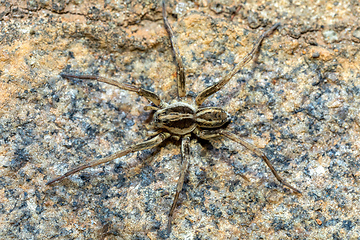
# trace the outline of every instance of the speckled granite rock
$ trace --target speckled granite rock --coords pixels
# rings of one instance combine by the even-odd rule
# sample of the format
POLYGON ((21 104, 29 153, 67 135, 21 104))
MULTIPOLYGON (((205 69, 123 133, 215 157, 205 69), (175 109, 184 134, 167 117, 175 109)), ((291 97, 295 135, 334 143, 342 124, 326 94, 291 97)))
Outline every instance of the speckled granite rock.
MULTIPOLYGON (((193 96, 215 82, 250 50, 257 37, 274 22, 280 21, 283 25, 264 41, 257 59, 238 73, 221 92, 209 98, 205 105, 222 106, 234 117, 228 129, 246 138, 265 151, 281 176, 304 193, 299 196, 279 184, 260 158, 228 140, 192 141, 192 154, 186 182, 174 215, 171 239, 360 239, 359 211, 360 50, 360 6, 358 1, 319 1, 310 4, 306 1, 280 1, 272 3, 263 1, 226 1, 168 2, 167 7, 170 22, 177 37, 186 70, 188 96, 193 96)), ((46 181, 87 160, 105 156, 148 137, 147 125, 152 115, 142 109, 149 103, 136 95, 102 83, 63 79, 58 74, 62 72, 97 74, 136 84, 155 92, 168 102, 176 97, 176 69, 167 36, 163 27, 160 4, 156 1, 33 1, 1 2, 0 10, 0 239, 166 239, 167 215, 171 205, 179 172, 180 142, 170 141, 156 149, 128 155, 111 163, 84 171, 54 185, 45 186, 46 181)))

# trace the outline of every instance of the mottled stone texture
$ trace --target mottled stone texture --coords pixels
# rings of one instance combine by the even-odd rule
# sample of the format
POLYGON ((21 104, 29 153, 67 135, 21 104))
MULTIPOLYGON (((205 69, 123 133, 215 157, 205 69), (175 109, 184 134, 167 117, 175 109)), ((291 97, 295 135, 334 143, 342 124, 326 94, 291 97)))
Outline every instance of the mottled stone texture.
MULTIPOLYGON (((298 196, 278 183, 261 159, 229 140, 192 141, 192 155, 187 177, 174 218, 170 239, 360 239, 359 185, 360 123, 360 10, 359 1, 210 1, 171 1, 167 3, 168 18, 175 32, 186 71, 188 96, 192 96, 217 81, 250 49, 258 36, 274 23, 280 21, 282 26, 264 41, 257 58, 238 73, 222 91, 209 98, 204 104, 208 106, 223 106, 233 117, 229 129, 264 150, 281 176, 304 193, 298 196)), ((106 156, 149 137, 147 124, 151 119, 151 113, 142 110, 149 102, 133 94, 102 83, 64 79, 59 76, 60 72, 94 74, 115 78, 122 82, 137 84, 160 95, 167 103, 176 98, 176 68, 161 16, 161 8, 158 1, 33 0, 29 1, 0 1, 0 239, 165 239, 167 218, 174 194, 180 163, 180 143, 170 140, 157 149, 131 154, 108 164, 84 171, 51 186, 45 186, 46 181, 87 160, 106 156)))

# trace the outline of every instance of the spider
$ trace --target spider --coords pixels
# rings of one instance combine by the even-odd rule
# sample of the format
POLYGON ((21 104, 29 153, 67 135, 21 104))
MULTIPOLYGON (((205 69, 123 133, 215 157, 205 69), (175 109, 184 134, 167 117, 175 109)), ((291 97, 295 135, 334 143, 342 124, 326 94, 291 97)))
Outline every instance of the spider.
MULTIPOLYGON (((220 137, 224 137, 242 145, 263 159, 275 177, 280 183, 298 193, 301 192, 289 184, 281 178, 264 153, 245 140, 224 129, 230 121, 230 115, 224 110, 218 107, 202 107, 202 104, 208 97, 222 89, 237 72, 247 63, 252 60, 254 56, 259 49, 263 39, 272 33, 280 24, 276 23, 269 29, 260 36, 249 53, 238 63, 218 82, 199 93, 195 99, 195 104, 190 104, 180 100, 174 103, 168 104, 164 102, 154 93, 139 87, 130 84, 120 83, 114 80, 100 76, 86 75, 80 75, 61 73, 61 77, 69 79, 74 78, 88 80, 94 80, 113 85, 121 89, 130 91, 144 97, 154 105, 144 107, 144 110, 151 111, 155 111, 153 116, 154 126, 157 131, 156 135, 148 140, 133 145, 102 159, 90 161, 74 168, 62 175, 47 182, 46 185, 50 185, 82 170, 96 166, 135 152, 156 147, 170 137, 181 141, 181 168, 179 177, 176 188, 176 192, 168 216, 168 220, 167 229, 169 234, 171 230, 172 219, 180 193, 182 189, 190 156, 190 138, 192 134, 201 139, 209 140, 220 137)), ((169 36, 172 50, 174 54, 177 67, 177 86, 179 99, 186 96, 185 84, 185 72, 181 57, 176 42, 173 31, 168 21, 166 10, 165 1, 162 1, 162 13, 165 28, 169 36)))

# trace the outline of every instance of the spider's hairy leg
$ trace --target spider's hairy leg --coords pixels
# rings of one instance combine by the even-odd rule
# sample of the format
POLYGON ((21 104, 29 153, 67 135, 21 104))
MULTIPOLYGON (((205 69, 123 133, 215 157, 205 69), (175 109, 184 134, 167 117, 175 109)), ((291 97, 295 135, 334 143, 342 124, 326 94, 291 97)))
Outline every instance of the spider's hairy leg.
POLYGON ((162 2, 162 10, 164 25, 167 32, 169 36, 173 52, 176 60, 177 66, 177 83, 178 93, 179 97, 183 97, 186 95, 185 84, 185 72, 183 64, 179 50, 176 44, 176 39, 175 39, 173 31, 168 21, 167 16, 165 2, 164 0, 162 2))
POLYGON ((235 65, 233 69, 229 72, 217 83, 207 88, 200 93, 196 98, 196 104, 199 106, 210 96, 218 91, 223 88, 236 73, 246 64, 251 60, 252 60, 255 54, 259 49, 262 42, 264 38, 271 34, 280 24, 281 23, 276 23, 269 29, 260 36, 254 45, 252 49, 239 63, 235 65))
POLYGON ((261 150, 257 148, 253 145, 249 143, 243 139, 239 137, 234 134, 224 130, 220 130, 219 133, 219 135, 223 136, 231 140, 240 144, 246 148, 253 152, 258 156, 262 158, 270 169, 273 174, 280 183, 296 192, 301 194, 301 192, 297 189, 293 187, 285 181, 280 177, 275 169, 272 165, 269 160, 266 156, 261 150))
POLYGON ((108 162, 126 155, 130 153, 136 152, 142 150, 149 149, 157 146, 163 142, 163 141, 171 136, 171 134, 166 132, 161 132, 163 133, 160 133, 156 136, 146 141, 136 144, 116 153, 113 154, 109 156, 98 160, 94 160, 74 168, 65 173, 65 174, 51 180, 46 183, 46 185, 49 185, 53 183, 61 180, 75 173, 85 169, 88 168, 92 167, 108 162))
POLYGON ((272 165, 267 157, 261 150, 257 148, 253 145, 249 143, 245 140, 239 137, 234 134, 222 129, 218 130, 207 130, 195 129, 194 132, 198 137, 204 139, 208 140, 219 137, 225 137, 231 140, 240 144, 251 151, 255 153, 257 156, 262 158, 265 162, 272 172, 273 174, 280 183, 296 192, 301 194, 301 192, 297 189, 293 187, 282 179, 278 174, 274 167, 272 165))
POLYGON ((171 208, 169 213, 168 220, 168 225, 167 229, 169 235, 171 231, 171 226, 172 218, 178 199, 180 193, 183 187, 184 180, 185 178, 185 174, 188 167, 188 165, 190 154, 190 134, 187 134, 189 135, 185 135, 182 139, 181 148, 181 153, 182 161, 179 178, 177 184, 176 191, 171 208))
POLYGON ((156 111, 160 109, 161 108, 159 108, 155 106, 145 106, 144 109, 146 111, 156 111))
POLYGON ((115 80, 103 77, 91 75, 81 75, 69 74, 61 73, 60 76, 67 79, 72 78, 76 78, 86 80, 94 80, 112 85, 113 85, 120 88, 121 89, 126 90, 137 93, 139 96, 143 96, 144 97, 148 100, 153 103, 157 106, 162 106, 162 103, 159 97, 154 93, 145 89, 137 87, 133 85, 124 83, 120 83, 115 80))
POLYGON ((213 139, 216 138, 221 137, 220 133, 219 135, 219 130, 216 129, 212 130, 205 130, 198 128, 197 128, 193 131, 196 136, 202 139, 207 140, 213 139))

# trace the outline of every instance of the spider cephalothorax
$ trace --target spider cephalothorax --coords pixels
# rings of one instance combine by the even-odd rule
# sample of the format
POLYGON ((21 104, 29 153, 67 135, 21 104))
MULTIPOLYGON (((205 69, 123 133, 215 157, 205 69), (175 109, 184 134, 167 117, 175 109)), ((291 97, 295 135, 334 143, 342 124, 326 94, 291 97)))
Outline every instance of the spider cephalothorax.
MULTIPOLYGON (((177 184, 175 196, 169 213, 168 230, 170 233, 172 216, 176 206, 179 195, 182 189, 190 156, 190 137, 192 133, 198 137, 204 139, 211 139, 219 137, 225 137, 242 145, 263 159, 279 182, 296 192, 300 193, 300 191, 290 185, 280 177, 264 153, 251 144, 234 134, 225 129, 230 120, 229 113, 218 107, 201 107, 204 100, 224 87, 229 80, 247 63, 251 60, 260 46, 262 40, 277 28, 280 24, 275 24, 267 31, 262 34, 254 45, 253 49, 230 71, 218 82, 199 93, 195 100, 194 105, 180 101, 169 104, 164 104, 156 94, 144 89, 128 84, 118 82, 114 80, 98 76, 86 75, 62 74, 60 75, 65 78, 74 78, 104 82, 135 93, 148 99, 154 105, 145 107, 145 110, 154 110, 154 125, 157 130, 157 134, 150 139, 126 148, 107 157, 98 160, 94 160, 79 166, 70 170, 61 176, 50 180, 47 184, 51 184, 84 169, 108 162, 133 152, 156 147, 170 137, 181 140, 181 154, 182 158, 180 176, 177 184)), ((170 37, 170 40, 177 64, 177 77, 178 94, 181 99, 186 96, 185 85, 185 73, 179 51, 176 45, 173 32, 167 19, 164 0, 162 3, 164 25, 170 37)))

